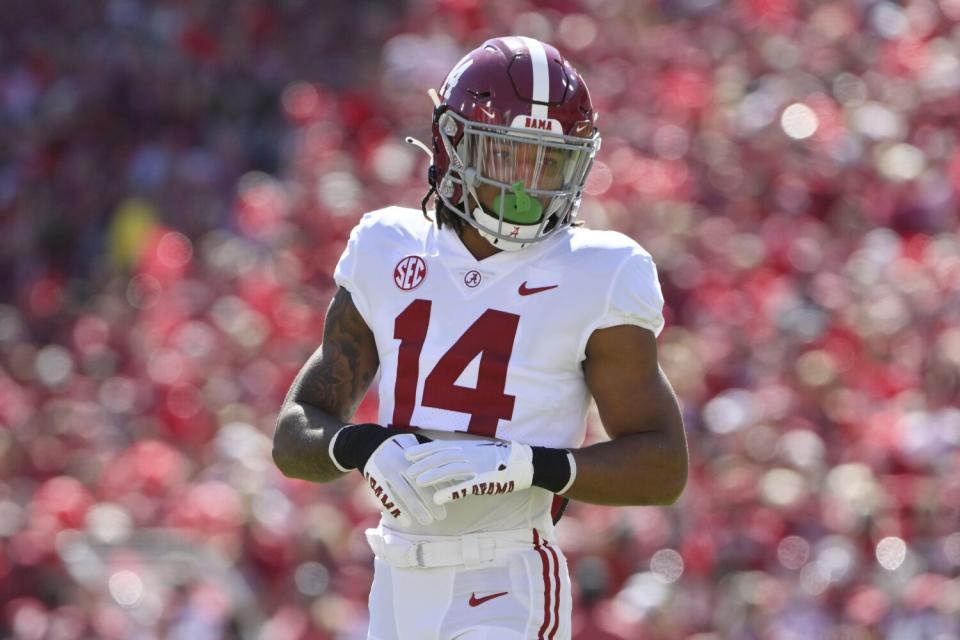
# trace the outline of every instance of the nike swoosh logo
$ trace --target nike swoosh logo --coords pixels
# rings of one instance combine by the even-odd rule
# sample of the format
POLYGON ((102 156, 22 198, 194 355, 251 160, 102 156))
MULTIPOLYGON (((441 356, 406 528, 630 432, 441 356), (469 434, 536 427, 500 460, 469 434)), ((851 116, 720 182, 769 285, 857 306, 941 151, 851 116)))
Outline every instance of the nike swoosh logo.
POLYGON ((476 597, 475 593, 472 593, 469 602, 469 606, 474 607, 478 606, 488 601, 502 596, 507 594, 509 592, 499 592, 501 593, 496 593, 479 598, 476 597))
POLYGON ((526 296, 541 292, 555 288, 556 288, 560 285, 551 285, 542 287, 528 288, 525 280, 519 287, 518 292, 521 296, 526 296))

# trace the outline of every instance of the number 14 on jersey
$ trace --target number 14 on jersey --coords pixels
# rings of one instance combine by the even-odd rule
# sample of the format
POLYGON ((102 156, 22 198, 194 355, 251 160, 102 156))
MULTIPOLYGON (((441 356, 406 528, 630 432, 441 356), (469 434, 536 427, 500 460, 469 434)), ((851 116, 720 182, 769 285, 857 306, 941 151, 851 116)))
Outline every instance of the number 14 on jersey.
MULTIPOLYGON (((495 436, 499 420, 511 420, 516 397, 505 393, 507 373, 520 317, 514 314, 488 308, 446 351, 426 377, 423 388, 422 406, 454 411, 471 415, 467 432, 490 437, 495 436), (457 385, 456 381, 467 367, 479 354, 480 358, 476 388, 457 385)), ((431 320, 432 301, 417 298, 396 317, 394 328, 394 338, 400 341, 396 382, 394 393, 395 405, 391 427, 410 427, 414 409, 420 373, 420 358, 431 320)))

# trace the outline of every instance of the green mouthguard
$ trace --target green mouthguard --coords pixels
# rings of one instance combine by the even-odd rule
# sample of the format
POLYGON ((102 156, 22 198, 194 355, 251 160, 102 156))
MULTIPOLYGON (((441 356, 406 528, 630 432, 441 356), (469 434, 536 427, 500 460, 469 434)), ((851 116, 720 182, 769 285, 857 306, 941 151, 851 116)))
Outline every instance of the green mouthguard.
POLYGON ((523 182, 517 182, 511 186, 513 193, 497 196, 493 204, 495 210, 502 213, 504 219, 510 222, 518 224, 531 224, 539 221, 542 211, 542 205, 538 200, 525 192, 523 182))

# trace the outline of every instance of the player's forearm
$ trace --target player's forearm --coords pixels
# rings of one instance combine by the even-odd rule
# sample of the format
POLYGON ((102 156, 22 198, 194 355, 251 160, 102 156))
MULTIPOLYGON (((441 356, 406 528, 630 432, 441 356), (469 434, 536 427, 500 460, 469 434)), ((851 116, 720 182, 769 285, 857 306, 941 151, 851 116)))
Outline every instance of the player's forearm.
POLYGON ((331 460, 329 449, 330 440, 353 416, 379 365, 374 338, 353 304, 349 292, 340 288, 328 308, 324 331, 324 342, 306 362, 291 385, 281 409, 274 438, 273 455, 276 466, 287 476, 317 482, 328 482, 344 475, 331 460))
POLYGON ((329 455, 329 443, 334 434, 345 425, 343 421, 317 408, 305 403, 287 402, 279 417, 273 443, 273 458, 276 465, 285 476, 316 482, 323 483, 342 477, 344 473, 335 467, 329 455))
POLYGON ((596 504, 613 505, 669 505, 676 501, 682 492, 687 478, 687 451, 684 443, 675 441, 662 431, 653 431, 626 435, 615 440, 599 443, 573 451, 576 467, 575 481, 563 495, 572 499, 596 504))

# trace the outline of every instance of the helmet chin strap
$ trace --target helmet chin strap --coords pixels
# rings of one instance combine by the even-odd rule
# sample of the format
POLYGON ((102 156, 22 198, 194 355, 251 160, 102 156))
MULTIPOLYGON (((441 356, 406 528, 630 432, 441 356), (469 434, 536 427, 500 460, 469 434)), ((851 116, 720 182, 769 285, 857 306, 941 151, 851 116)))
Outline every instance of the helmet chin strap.
MULTIPOLYGON (((476 223, 474 226, 482 237, 495 247, 505 251, 516 251, 524 248, 537 237, 545 222, 539 220, 539 212, 542 208, 541 203, 524 192, 522 182, 515 184, 513 194, 497 196, 494 204, 499 210, 503 207, 513 207, 515 211, 519 209, 526 215, 530 215, 530 210, 536 206, 537 211, 536 222, 529 224, 505 220, 502 212, 495 216, 487 212, 483 207, 475 189, 474 171, 470 169, 462 174, 465 187, 477 206, 472 210, 472 217, 476 223), (499 234, 511 238, 506 240, 488 230, 496 229, 499 234)), ((464 195, 464 209, 469 205, 468 197, 464 195)))
POLYGON ((542 224, 531 224, 527 225, 515 224, 505 221, 502 228, 505 233, 501 234, 510 236, 511 240, 505 240, 485 230, 484 226, 500 228, 500 218, 491 216, 478 204, 474 209, 472 215, 479 224, 474 226, 480 235, 496 248, 506 251, 516 251, 524 248, 537 237, 542 224))

